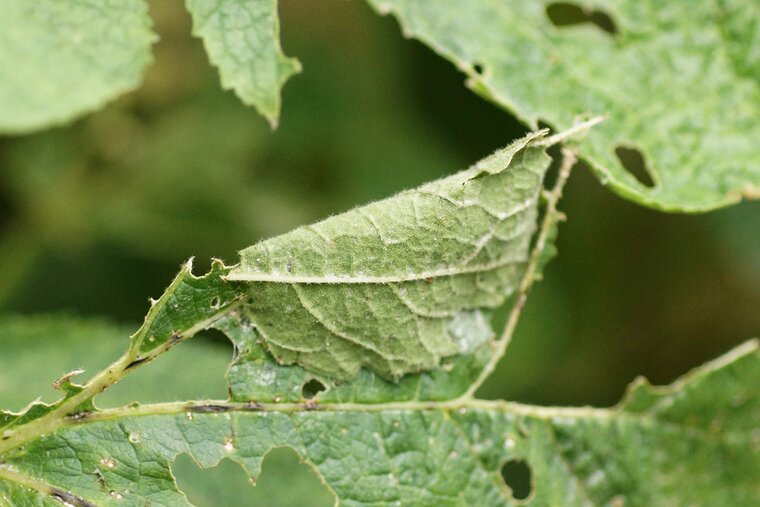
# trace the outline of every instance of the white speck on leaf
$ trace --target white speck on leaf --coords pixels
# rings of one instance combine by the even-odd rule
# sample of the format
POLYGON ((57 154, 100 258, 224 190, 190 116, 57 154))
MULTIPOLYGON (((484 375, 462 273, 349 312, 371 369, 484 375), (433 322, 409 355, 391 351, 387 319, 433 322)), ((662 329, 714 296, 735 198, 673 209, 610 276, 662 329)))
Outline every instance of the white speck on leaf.
POLYGON ((100 460, 100 463, 110 469, 112 469, 116 467, 116 460, 111 457, 107 457, 100 460))

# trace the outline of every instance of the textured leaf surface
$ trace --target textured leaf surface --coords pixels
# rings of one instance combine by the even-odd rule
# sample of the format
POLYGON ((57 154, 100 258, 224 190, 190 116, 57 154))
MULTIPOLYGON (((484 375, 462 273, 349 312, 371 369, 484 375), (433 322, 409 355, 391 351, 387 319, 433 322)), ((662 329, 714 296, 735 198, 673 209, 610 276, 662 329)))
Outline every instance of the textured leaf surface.
MULTIPOLYGON (((7 316, 0 319, 0 407, 19 409, 40 394, 45 401, 50 401, 55 392, 50 384, 66 372, 83 368, 87 373, 96 371, 122 353, 128 329, 102 321, 60 316, 35 315, 31 316, 7 316), (55 359, 48 362, 40 362, 40 350, 55 359)), ((186 460, 173 463, 171 468, 188 497, 202 501, 199 505, 259 505, 259 501, 273 507, 300 505, 332 505, 331 496, 306 469, 303 474, 293 473, 293 462, 283 453, 268 454, 264 466, 264 474, 254 491, 242 470, 236 470, 237 465, 227 462, 215 474, 199 470, 186 460), (286 498, 280 493, 285 490, 289 491, 286 498)), ((225 394, 225 383, 221 374, 229 362, 230 349, 199 340, 176 349, 158 359, 153 367, 141 369, 131 375, 129 381, 114 386, 98 398, 98 406, 113 407, 137 401, 142 403, 181 399, 219 397, 225 394)), ((4 500, 0 494, 0 506, 4 500)))
MULTIPOLYGON (((130 505, 189 505, 177 489, 169 466, 178 454, 188 453, 203 466, 212 466, 226 457, 239 463, 254 478, 259 472, 263 457, 273 446, 290 446, 312 466, 344 505, 501 505, 516 505, 499 472, 504 462, 519 460, 529 464, 532 477, 529 505, 752 505, 760 496, 756 480, 760 457, 756 434, 760 403, 760 357, 756 342, 750 342, 711 364, 701 368, 667 388, 653 388, 639 381, 620 406, 610 409, 562 409, 470 400, 430 403, 411 402, 378 404, 320 403, 317 408, 307 403, 175 402, 107 409, 67 420, 38 437, 0 455, 0 500, 9 505, 130 505)), ((18 321, 10 327, 17 340, 2 340, 4 352, 26 353, 18 321)), ((49 344, 53 337, 41 338, 43 329, 60 333, 69 323, 30 325, 39 344, 49 344)), ((76 324, 93 333, 103 325, 76 324)), ((9 325, 5 321, 2 336, 8 337, 9 325)), ((151 383, 135 382, 152 390, 151 383)), ((193 359, 204 365, 203 355, 193 359)), ((178 365, 161 371, 177 371, 178 365)))
POLYGON ((244 282, 248 285, 247 315, 279 362, 300 364, 317 373, 338 379, 354 377, 362 365, 384 377, 398 379, 406 373, 437 368, 442 357, 472 353, 491 338, 488 311, 502 305, 519 284, 527 265, 531 238, 536 228, 537 207, 544 173, 550 161, 542 147, 534 145, 535 134, 518 141, 460 173, 263 242, 241 252, 241 263, 226 279, 244 282))
POLYGON ((194 34, 202 38, 211 62, 219 68, 222 85, 225 89, 233 89, 244 103, 255 106, 275 127, 278 121, 281 104, 280 90, 290 76, 300 71, 301 65, 296 59, 287 57, 282 52, 279 39, 279 25, 276 0, 186 0, 187 6, 193 18, 194 34))
MULTIPOLYGON (((317 474, 342 505, 679 505, 753 505, 760 497, 756 477, 760 462, 757 422, 760 412, 760 353, 754 340, 667 388, 656 389, 638 381, 622 405, 609 409, 539 407, 474 399, 470 394, 501 355, 506 338, 493 342, 486 315, 506 298, 492 295, 518 287, 509 321, 524 302, 527 288, 547 259, 540 247, 555 234, 556 204, 573 158, 565 156, 555 187, 544 193, 547 208, 533 249, 530 244, 547 159, 534 133, 459 174, 256 245, 242 253, 240 265, 230 269, 217 260, 205 276, 194 276, 188 262, 160 299, 153 301, 143 326, 130 338, 125 354, 81 386, 71 372, 54 383, 63 395, 50 405, 37 400, 20 412, 0 411, 0 505, 189 505, 171 473, 173 460, 185 453, 205 468, 229 458, 255 479, 269 450, 290 446, 317 474), (99 408, 103 390, 130 383, 126 377, 207 328, 218 328, 231 339, 236 351, 228 371, 227 399, 197 399, 99 408), (368 348, 426 343, 419 331, 404 335, 407 320, 420 330, 419 319, 444 322, 434 337, 457 347, 434 354, 424 346, 408 356, 407 371, 388 371, 389 360, 368 348), (523 463, 530 472, 531 495, 519 502, 503 478, 505 464, 523 463), (349 341, 341 348, 334 326, 385 333, 385 342, 349 341), (427 314, 409 306, 395 320, 385 308, 409 294, 416 305, 427 305, 427 314), (270 334, 275 322, 285 317, 302 335, 270 334), (520 252, 524 266, 514 277, 498 274, 520 252), (332 318, 299 314, 296 307, 320 307, 332 318), (332 364, 310 359, 335 348, 340 352, 332 364), (299 297, 287 299, 271 287, 288 287, 299 297), (299 289, 320 290, 312 300, 300 298, 299 289), (332 333, 314 332, 302 322, 315 322, 332 333), (460 315, 480 315, 477 327, 460 315), (261 300, 274 297, 269 311, 261 300), (380 248, 391 253, 389 260, 379 255, 380 248)), ((3 358, 21 358, 25 338, 44 335, 46 328, 30 326, 1 328, 3 358)), ((181 367, 192 373, 205 367, 205 362, 188 360, 181 367)), ((168 368, 156 384, 178 380, 168 368)), ((57 347, 42 350, 46 369, 57 347)), ((98 336, 97 327, 80 326, 98 336)))
POLYGON ((406 35, 421 40, 467 73, 469 86, 535 127, 542 120, 561 130, 571 126, 579 114, 609 114, 604 126, 593 131, 581 152, 601 181, 626 198, 661 210, 703 211, 760 196, 760 153, 756 141, 760 136, 760 61, 760 10, 752 0, 714 0, 700 3, 617 0, 600 4, 618 32, 611 34, 590 21, 593 10, 584 3, 586 22, 555 27, 546 13, 552 2, 525 2, 494 0, 468 0, 454 4, 413 0, 369 0, 382 13, 392 12, 399 20, 406 35), (615 150, 620 147, 640 150, 654 186, 646 186, 625 169, 615 150))
POLYGON ((1 0, 0 5, 0 79, 0 132, 26 132, 69 121, 84 113, 98 109, 107 102, 139 85, 146 67, 152 60, 149 48, 156 38, 151 29, 144 0, 107 1, 87 0, 69 2, 42 0, 31 2, 1 0))

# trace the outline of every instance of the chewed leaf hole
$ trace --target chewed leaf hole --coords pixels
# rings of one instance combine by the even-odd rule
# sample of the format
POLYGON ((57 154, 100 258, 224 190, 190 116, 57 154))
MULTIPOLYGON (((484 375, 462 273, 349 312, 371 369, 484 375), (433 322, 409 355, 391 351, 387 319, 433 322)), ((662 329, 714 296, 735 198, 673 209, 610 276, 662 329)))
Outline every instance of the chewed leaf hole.
POLYGON ((511 491, 513 498, 517 500, 526 500, 531 494, 533 489, 532 480, 532 472, 530 467, 525 460, 509 460, 501 467, 501 475, 506 485, 511 491))
POLYGON ((649 188, 653 188, 655 183, 646 165, 645 159, 639 149, 622 146, 618 146, 615 150, 617 156, 624 168, 629 172, 643 185, 649 188))
POLYGON ((473 71, 477 74, 481 76, 484 74, 484 69, 485 71, 483 64, 479 63, 474 63, 472 66, 473 71))
POLYGON ((601 10, 585 8, 575 4, 562 2, 556 2, 547 6, 546 11, 547 16, 553 25, 557 27, 563 27, 577 25, 587 23, 591 23, 607 34, 614 35, 618 33, 618 29, 608 14, 601 10))
POLYGON ((276 448, 266 454, 262 466, 262 470, 254 486, 245 471, 235 462, 225 459, 213 468, 202 469, 186 454, 180 455, 172 464, 172 471, 176 478, 180 490, 186 494, 192 505, 203 507, 213 507, 221 505, 248 506, 287 506, 304 505, 320 507, 328 507, 334 505, 334 497, 307 464, 300 462, 298 455, 290 448, 276 448))
POLYGON ((308 399, 312 399, 321 392, 326 390, 326 387, 323 383, 316 379, 310 379, 303 385, 302 390, 302 394, 303 398, 308 399))

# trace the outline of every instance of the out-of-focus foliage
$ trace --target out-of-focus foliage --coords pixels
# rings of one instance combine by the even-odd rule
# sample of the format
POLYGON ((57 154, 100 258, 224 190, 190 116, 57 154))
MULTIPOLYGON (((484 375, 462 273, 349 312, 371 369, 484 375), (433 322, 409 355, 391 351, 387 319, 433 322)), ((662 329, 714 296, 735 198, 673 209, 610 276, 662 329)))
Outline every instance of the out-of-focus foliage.
POLYGON ((104 4, 101 0, 84 0, 76 2, 62 2, 54 0, 37 0, 33 2, 2 0, 0 4, 0 104, 0 133, 33 131, 48 126, 61 124, 81 115, 98 109, 114 98, 137 87, 141 82, 146 66, 152 61, 150 49, 156 37, 151 29, 145 0, 129 0, 104 4))
POLYGON ((219 70, 223 88, 234 90, 244 103, 254 105, 276 127, 281 107, 281 88, 291 75, 300 71, 300 64, 296 59, 286 57, 280 47, 276 0, 186 0, 187 6, 193 18, 194 33, 203 38, 205 47, 211 61, 219 70))
MULTIPOLYGON (((23 133, 65 123, 98 109, 117 97, 141 84, 147 65, 152 62, 151 45, 156 39, 146 0, 123 0, 105 3, 100 0, 84 0, 72 3, 47 0, 20 2, 3 0, 0 4, 0 68, 3 78, 0 82, 0 133, 23 133)), ((202 38, 211 63, 218 67, 223 88, 234 90, 245 104, 254 105, 276 127, 279 117, 282 87, 291 75, 300 71, 300 63, 295 59, 286 57, 280 48, 277 0, 185 0, 193 19, 193 33, 202 38)))

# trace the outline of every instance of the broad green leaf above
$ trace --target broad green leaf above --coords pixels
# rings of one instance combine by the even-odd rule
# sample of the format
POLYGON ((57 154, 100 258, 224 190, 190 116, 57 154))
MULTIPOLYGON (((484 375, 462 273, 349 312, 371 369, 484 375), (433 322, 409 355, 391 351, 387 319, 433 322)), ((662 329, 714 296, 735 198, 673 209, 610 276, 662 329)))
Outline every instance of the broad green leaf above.
POLYGON ((399 20, 404 34, 422 41, 466 73, 468 87, 514 114, 534 128, 543 122, 563 131, 585 114, 608 115, 605 124, 591 133, 580 152, 603 184, 629 200, 661 210, 688 212, 706 211, 760 196, 760 95, 760 11, 753 0, 713 0, 699 3, 620 0, 601 2, 596 11, 587 4, 485 0, 469 0, 453 3, 412 0, 368 0, 382 14, 392 13, 399 20), (637 168, 636 152, 640 153, 645 168, 637 168), (625 167, 647 173, 639 178, 625 167))
POLYGON ((279 38, 279 22, 277 14, 277 0, 185 0, 193 19, 193 34, 202 38, 211 63, 218 67, 223 88, 232 89, 245 104, 255 106, 260 113, 265 116, 273 127, 277 126, 281 105, 280 91, 289 77, 301 71, 301 64, 294 58, 286 57, 282 51, 279 38))
POLYGON ((157 38, 150 28, 147 5, 144 0, 131 0, 104 2, 100 0, 85 0, 74 2, 63 2, 55 0, 40 0, 32 2, 0 0, 0 81, 0 133, 23 133, 66 123, 84 114, 98 109, 118 96, 139 86, 146 68, 152 61, 151 46, 157 38))

